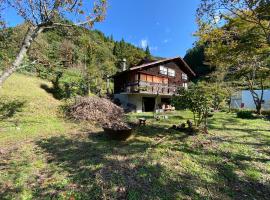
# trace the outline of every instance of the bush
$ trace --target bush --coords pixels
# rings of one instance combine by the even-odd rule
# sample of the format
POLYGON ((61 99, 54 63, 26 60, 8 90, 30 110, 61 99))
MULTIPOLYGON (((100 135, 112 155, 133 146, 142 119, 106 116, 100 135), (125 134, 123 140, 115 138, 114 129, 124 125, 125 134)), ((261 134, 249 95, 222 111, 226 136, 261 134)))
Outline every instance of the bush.
POLYGON ((270 111, 268 110, 263 110, 262 113, 262 115, 266 116, 270 116, 270 111))
POLYGON ((52 88, 51 88, 46 85, 41 85, 41 88, 45 89, 47 92, 52 93, 55 98, 58 99, 67 99, 78 96, 82 96, 86 95, 88 91, 87 89, 87 85, 81 72, 75 69, 68 69, 64 71, 55 71, 54 74, 55 74, 51 81, 53 86, 52 88))
POLYGON ((181 88, 178 91, 179 95, 174 97, 172 100, 173 105, 175 106, 177 110, 182 109, 189 109, 193 114, 194 125, 198 127, 202 124, 206 127, 207 125, 207 121, 209 113, 211 109, 212 96, 209 92, 208 94, 209 89, 200 84, 193 85, 190 85, 189 89, 181 88))
POLYGON ((253 111, 247 110, 241 110, 237 112, 237 116, 238 118, 247 119, 254 119, 255 118, 253 114, 253 111))

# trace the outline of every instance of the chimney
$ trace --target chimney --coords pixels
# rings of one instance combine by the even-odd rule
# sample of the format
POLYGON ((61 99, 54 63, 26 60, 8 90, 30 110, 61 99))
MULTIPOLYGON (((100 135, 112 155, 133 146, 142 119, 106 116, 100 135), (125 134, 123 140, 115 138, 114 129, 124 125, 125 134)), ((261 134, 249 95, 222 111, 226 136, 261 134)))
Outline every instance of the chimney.
POLYGON ((126 64, 127 60, 124 58, 121 62, 122 71, 126 71, 127 69, 127 62, 126 64))

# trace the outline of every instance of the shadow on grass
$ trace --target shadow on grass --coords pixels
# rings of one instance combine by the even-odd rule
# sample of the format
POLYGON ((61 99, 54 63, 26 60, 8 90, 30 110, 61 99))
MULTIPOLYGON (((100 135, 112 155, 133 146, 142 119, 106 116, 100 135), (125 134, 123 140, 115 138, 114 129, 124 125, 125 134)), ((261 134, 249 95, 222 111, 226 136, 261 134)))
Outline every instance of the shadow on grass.
POLYGON ((46 84, 42 84, 41 83, 40 88, 46 91, 47 93, 52 94, 55 99, 61 100, 62 99, 61 94, 60 95, 58 90, 57 92, 57 89, 53 87, 50 87, 46 84))
POLYGON ((16 113, 21 112, 26 103, 26 101, 18 100, 10 100, 0 99, 0 120, 8 119, 9 118, 13 117, 16 113))
MULTIPOLYGON (((89 134, 90 140, 73 139, 64 137, 54 137, 38 141, 37 145, 42 148, 45 152, 49 154, 49 163, 56 165, 68 174, 71 184, 66 186, 63 190, 67 190, 71 192, 73 196, 83 199, 150 199, 154 198, 159 199, 175 199, 180 196, 188 195, 198 198, 202 198, 191 185, 187 184, 188 180, 197 178, 189 175, 179 175, 177 179, 170 174, 162 165, 152 159, 148 152, 150 144, 141 140, 134 138, 125 142, 110 141, 100 132, 89 134)), ((45 188, 40 185, 36 188, 36 193, 34 197, 49 197, 46 191, 55 190, 59 190, 57 187, 53 188, 45 188)))
POLYGON ((195 159, 197 158, 197 162, 201 163, 202 165, 212 169, 212 170, 216 171, 216 175, 214 177, 216 183, 214 189, 221 193, 228 193, 231 198, 236 199, 269 199, 270 193, 270 185, 266 182, 262 183, 262 182, 245 177, 241 176, 236 172, 247 170, 251 168, 254 168, 253 163, 265 164, 269 162, 270 158, 263 158, 235 153, 219 150, 211 150, 206 147, 195 148, 187 144, 183 144, 180 148, 175 148, 173 149, 187 154, 196 156, 195 159))
POLYGON ((270 129, 257 129, 245 128, 229 127, 227 126, 232 126, 236 125, 242 127, 240 126, 244 127, 249 125, 249 121, 248 123, 247 120, 255 120, 258 118, 252 119, 245 119, 244 123, 242 120, 244 119, 237 118, 232 116, 232 117, 227 118, 223 117, 223 118, 221 117, 217 119, 218 118, 213 118, 209 120, 208 125, 209 129, 224 130, 233 131, 250 132, 266 131, 266 132, 270 131, 270 129))
MULTIPOLYGON (((225 142, 233 144, 249 145, 259 147, 266 147, 266 148, 270 146, 270 138, 267 137, 270 137, 261 133, 258 133, 257 130, 254 130, 254 132, 252 131, 247 134, 248 135, 234 136, 233 138, 229 137, 217 138, 212 138, 213 141, 220 142, 225 142), (257 141, 252 142, 248 141, 245 140, 248 138, 255 138, 257 141)), ((242 131, 246 133, 246 128, 245 131, 242 131)), ((263 130, 266 131, 267 133, 267 130, 263 130)))

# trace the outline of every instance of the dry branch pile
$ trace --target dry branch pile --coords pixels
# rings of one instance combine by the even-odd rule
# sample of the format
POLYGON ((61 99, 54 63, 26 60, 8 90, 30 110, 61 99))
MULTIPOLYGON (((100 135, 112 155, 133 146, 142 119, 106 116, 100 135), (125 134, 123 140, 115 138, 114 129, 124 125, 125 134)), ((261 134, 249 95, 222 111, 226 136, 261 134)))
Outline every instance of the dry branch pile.
POLYGON ((77 99, 75 103, 71 105, 68 112, 71 117, 77 120, 82 120, 93 121, 98 123, 102 126, 107 128, 111 128, 116 130, 129 128, 128 127, 128 125, 121 120, 123 120, 124 112, 122 108, 116 105, 110 101, 104 98, 100 98, 95 96, 91 96, 93 97, 81 98, 77 99))

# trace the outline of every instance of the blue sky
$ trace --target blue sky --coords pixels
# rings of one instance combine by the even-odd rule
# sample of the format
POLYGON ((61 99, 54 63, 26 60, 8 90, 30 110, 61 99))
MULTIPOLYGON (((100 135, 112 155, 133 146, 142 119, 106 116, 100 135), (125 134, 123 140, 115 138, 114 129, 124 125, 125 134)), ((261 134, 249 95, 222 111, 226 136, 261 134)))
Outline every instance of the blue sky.
POLYGON ((192 45, 196 39, 193 35, 197 28, 195 18, 196 10, 199 4, 200 0, 109 0, 109 6, 106 20, 100 24, 96 25, 96 28, 101 30, 108 35, 113 34, 114 38, 118 40, 122 38, 131 43, 144 48, 146 44, 149 44, 151 53, 157 56, 165 57, 184 56, 187 50, 192 47, 192 45))
MULTIPOLYGON (((188 49, 192 47, 192 45, 196 39, 193 35, 197 28, 195 20, 196 9, 198 6, 200 0, 108 0, 108 13, 105 21, 95 25, 95 28, 101 30, 107 35, 113 35, 115 40, 120 40, 123 38, 127 41, 137 46, 145 48, 146 44, 150 46, 151 53, 156 56, 167 57, 181 56, 183 57, 188 49)), ((20 18, 15 15, 17 14, 10 9, 6 14, 10 27, 22 22, 20 18)))

